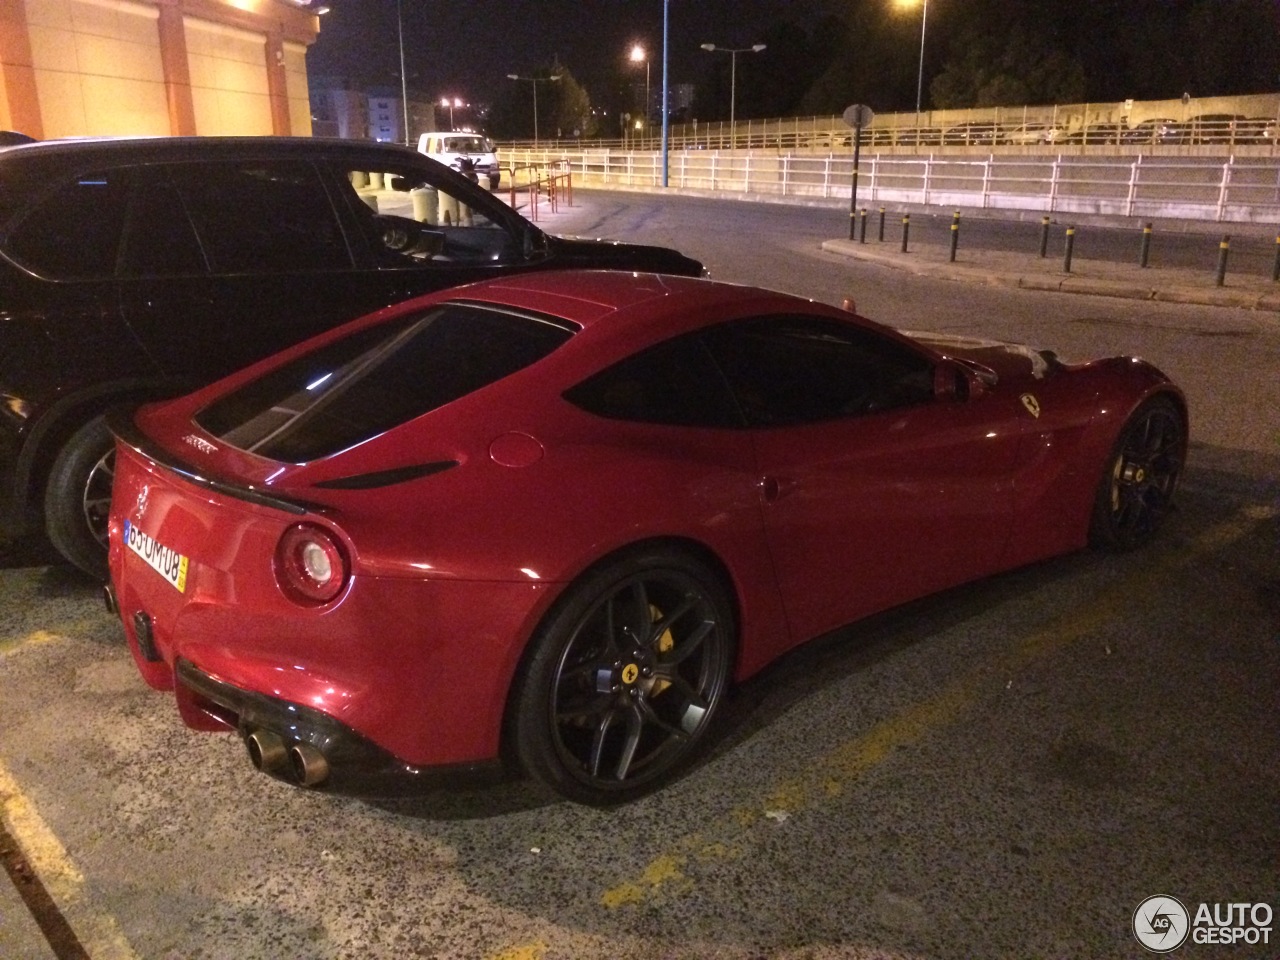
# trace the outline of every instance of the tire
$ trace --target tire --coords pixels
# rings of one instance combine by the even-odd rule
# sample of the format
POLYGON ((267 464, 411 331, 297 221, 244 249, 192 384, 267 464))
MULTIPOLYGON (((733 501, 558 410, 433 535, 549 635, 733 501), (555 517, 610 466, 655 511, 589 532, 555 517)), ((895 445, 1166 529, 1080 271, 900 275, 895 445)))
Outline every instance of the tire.
POLYGON ((97 416, 78 429, 61 449, 55 458, 45 492, 44 512, 47 536, 57 551, 73 564, 92 577, 105 581, 109 576, 107 566, 107 530, 114 462, 114 440, 107 428, 104 416, 97 416))
POLYGON ((1178 406, 1168 397, 1156 397, 1146 402, 1135 411, 1122 429, 1100 479, 1091 521, 1090 544, 1096 548, 1113 551, 1127 551, 1143 545, 1153 537, 1172 508, 1173 496, 1185 462, 1187 443, 1186 423, 1178 406))
POLYGON ((733 663, 736 631, 733 607, 719 578, 700 562, 677 552, 647 551, 618 559, 587 573, 569 587, 532 639, 511 703, 512 745, 524 772, 565 798, 596 806, 609 806, 633 800, 669 781, 694 757, 727 691, 733 663))

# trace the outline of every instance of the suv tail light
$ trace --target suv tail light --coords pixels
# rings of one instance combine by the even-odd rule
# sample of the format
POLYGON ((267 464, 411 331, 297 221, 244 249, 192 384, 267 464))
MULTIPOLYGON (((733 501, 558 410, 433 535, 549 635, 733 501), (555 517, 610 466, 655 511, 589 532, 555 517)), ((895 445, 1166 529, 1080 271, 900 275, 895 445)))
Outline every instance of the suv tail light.
POLYGON ((316 605, 327 603, 336 598, 346 585, 350 571, 346 554, 337 538, 324 528, 314 524, 300 523, 288 528, 281 537, 275 552, 275 574, 282 592, 290 599, 301 604, 316 605))

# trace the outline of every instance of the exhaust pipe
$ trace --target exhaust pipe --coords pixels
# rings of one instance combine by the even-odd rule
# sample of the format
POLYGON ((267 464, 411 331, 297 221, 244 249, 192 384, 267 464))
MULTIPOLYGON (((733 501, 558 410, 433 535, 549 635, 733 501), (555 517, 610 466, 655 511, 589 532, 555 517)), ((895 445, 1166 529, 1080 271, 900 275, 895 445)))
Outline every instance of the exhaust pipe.
POLYGON ((295 780, 300 786, 309 787, 322 783, 329 776, 329 763, 321 752, 308 743, 298 742, 291 747, 288 752, 290 766, 295 780))
POLYGON ((281 737, 269 731, 258 729, 246 736, 245 742, 250 759, 256 769, 268 773, 283 767, 288 760, 288 752, 281 737))

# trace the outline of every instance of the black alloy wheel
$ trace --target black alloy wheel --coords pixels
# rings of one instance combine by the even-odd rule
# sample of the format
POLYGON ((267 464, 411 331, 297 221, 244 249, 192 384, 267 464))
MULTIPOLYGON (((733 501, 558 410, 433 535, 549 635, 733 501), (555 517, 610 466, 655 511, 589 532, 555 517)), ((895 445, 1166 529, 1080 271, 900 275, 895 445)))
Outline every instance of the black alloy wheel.
POLYGON ((45 493, 46 532, 51 543, 63 556, 89 575, 101 580, 107 580, 108 525, 115 459, 114 440, 106 426, 104 416, 97 416, 74 433, 55 459, 45 493))
POLYGON ((1177 405, 1167 397, 1157 397, 1140 406, 1122 430, 1100 483, 1093 513, 1090 540, 1095 547, 1121 551, 1141 546, 1152 538, 1171 509, 1174 492, 1185 462, 1187 447, 1186 422, 1177 405))
POLYGON ((603 566, 573 585, 535 637, 522 684, 513 700, 514 746, 525 771, 565 797, 593 805, 611 805, 636 798, 669 780, 694 754, 728 688, 733 660, 735 627, 732 608, 717 577, 697 561, 680 554, 662 552, 634 556, 603 566))

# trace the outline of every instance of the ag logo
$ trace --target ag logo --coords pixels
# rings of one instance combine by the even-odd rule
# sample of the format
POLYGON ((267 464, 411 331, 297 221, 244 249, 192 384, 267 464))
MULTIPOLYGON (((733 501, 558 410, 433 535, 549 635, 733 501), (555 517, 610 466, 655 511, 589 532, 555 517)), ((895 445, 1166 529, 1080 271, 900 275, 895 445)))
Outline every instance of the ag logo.
POLYGON ((1036 397, 1028 392, 1021 395, 1020 400, 1029 413, 1035 418, 1039 418, 1041 410, 1040 405, 1036 397))
POLYGON ((1139 904, 1133 915, 1132 924, 1134 933, 1139 943, 1148 950, 1155 953, 1168 953, 1182 945, 1188 937, 1190 917, 1185 907, 1175 898, 1165 895, 1158 895, 1147 898, 1139 904))

